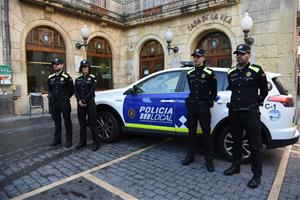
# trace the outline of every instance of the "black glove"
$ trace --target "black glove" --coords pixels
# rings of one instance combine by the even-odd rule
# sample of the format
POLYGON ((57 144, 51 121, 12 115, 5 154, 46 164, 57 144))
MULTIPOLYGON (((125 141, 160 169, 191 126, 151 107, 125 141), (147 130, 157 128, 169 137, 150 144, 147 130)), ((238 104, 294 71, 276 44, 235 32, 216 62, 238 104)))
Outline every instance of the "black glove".
POLYGON ((211 100, 209 102, 209 106, 211 109, 214 105, 214 102, 215 101, 211 100))
POLYGON ((226 106, 228 108, 230 108, 230 103, 227 103, 226 106))
POLYGON ((189 97, 185 99, 185 105, 187 108, 190 103, 190 98, 189 97))

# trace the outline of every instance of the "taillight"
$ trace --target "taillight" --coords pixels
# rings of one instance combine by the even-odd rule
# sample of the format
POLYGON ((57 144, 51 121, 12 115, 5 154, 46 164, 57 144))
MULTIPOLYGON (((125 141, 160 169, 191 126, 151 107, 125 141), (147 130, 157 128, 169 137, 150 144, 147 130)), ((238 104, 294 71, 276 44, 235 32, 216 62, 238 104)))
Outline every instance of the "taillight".
POLYGON ((268 101, 278 102, 283 104, 286 107, 294 107, 294 101, 292 97, 286 96, 270 96, 269 98, 268 96, 268 101))

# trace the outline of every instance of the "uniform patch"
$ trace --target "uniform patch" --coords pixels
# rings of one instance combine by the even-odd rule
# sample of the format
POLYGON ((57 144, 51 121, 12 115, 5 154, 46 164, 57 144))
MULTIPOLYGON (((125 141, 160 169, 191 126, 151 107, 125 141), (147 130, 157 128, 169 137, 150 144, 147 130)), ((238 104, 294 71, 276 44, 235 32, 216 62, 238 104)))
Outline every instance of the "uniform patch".
POLYGON ((135 111, 133 108, 132 109, 131 107, 128 111, 128 117, 132 119, 135 118, 135 114, 136 116, 135 111))
POLYGON ((247 77, 250 77, 252 74, 249 70, 246 74, 247 77))
POLYGON ((61 77, 60 81, 64 81, 64 79, 65 78, 61 77))
POLYGON ((201 78, 205 78, 206 76, 205 72, 204 74, 203 72, 201 75, 201 78))

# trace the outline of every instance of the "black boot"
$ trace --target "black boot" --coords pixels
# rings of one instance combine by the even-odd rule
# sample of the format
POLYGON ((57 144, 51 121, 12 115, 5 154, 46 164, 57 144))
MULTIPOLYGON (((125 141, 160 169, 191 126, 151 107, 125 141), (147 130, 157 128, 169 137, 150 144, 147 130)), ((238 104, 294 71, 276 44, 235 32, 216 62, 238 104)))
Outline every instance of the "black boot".
POLYGON ((260 185, 261 179, 259 176, 254 175, 250 181, 248 183, 248 187, 253 189, 256 188, 260 185))
POLYGON ((75 148, 75 149, 79 149, 84 147, 88 145, 85 144, 87 143, 79 142, 80 143, 76 145, 75 148))
POLYGON ((55 146, 61 144, 61 140, 56 140, 54 139, 50 144, 50 146, 55 146))
POLYGON ((72 147, 72 142, 68 141, 67 141, 65 145, 66 148, 68 148, 72 147))
POLYGON ((99 148, 99 143, 98 142, 94 142, 91 149, 93 151, 97 151, 99 148))
POLYGON ((214 167, 212 161, 206 161, 206 168, 208 172, 213 172, 214 171, 214 167))
POLYGON ((224 175, 231 175, 240 173, 240 166, 233 164, 232 163, 231 167, 224 171, 224 175))
POLYGON ((182 160, 181 164, 184 165, 188 165, 193 162, 195 161, 194 156, 195 155, 188 155, 183 159, 185 160, 182 160))

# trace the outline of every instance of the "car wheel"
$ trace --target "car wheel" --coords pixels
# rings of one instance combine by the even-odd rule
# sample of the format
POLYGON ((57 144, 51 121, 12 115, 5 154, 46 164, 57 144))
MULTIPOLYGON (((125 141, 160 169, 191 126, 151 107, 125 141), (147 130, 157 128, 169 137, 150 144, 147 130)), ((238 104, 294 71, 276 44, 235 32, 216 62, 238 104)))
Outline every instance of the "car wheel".
POLYGON ((112 142, 116 141, 119 137, 120 133, 120 124, 117 118, 112 113, 105 111, 100 111, 97 118, 97 131, 100 141, 105 142, 112 142))
MULTIPOLYGON (((227 125, 221 129, 218 135, 217 139, 217 143, 220 151, 226 159, 231 160, 233 159, 232 155, 233 145, 233 141, 231 133, 228 125, 227 125)), ((244 130, 243 135, 243 140, 242 145, 243 153, 242 162, 247 163, 249 163, 251 158, 249 157, 251 156, 250 147, 248 141, 248 140, 246 137, 246 133, 244 130)))

